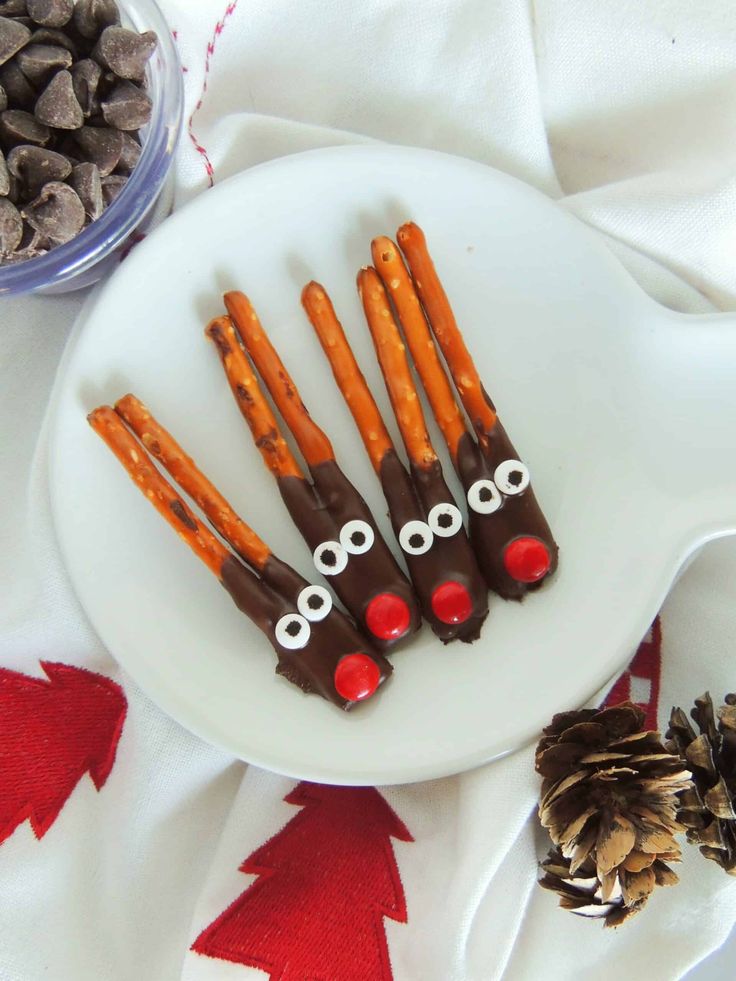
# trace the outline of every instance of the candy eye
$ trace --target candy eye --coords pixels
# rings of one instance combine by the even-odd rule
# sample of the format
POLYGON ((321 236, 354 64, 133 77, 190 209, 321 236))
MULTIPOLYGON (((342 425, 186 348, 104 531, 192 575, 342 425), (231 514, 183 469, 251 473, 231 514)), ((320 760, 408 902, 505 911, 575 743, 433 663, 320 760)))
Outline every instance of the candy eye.
POLYGON ((529 486, 530 480, 529 471, 525 464, 517 460, 506 460, 495 469, 494 478, 495 484, 502 493, 511 496, 520 494, 529 486))
POLYGON ((318 585, 311 585, 302 589, 297 599, 297 606, 300 614, 309 621, 318 622, 324 619, 329 613, 332 608, 332 597, 327 589, 318 585))
POLYGON ((431 548, 433 541, 433 533, 428 524, 419 520, 409 520, 401 529, 399 535, 399 542, 403 551, 411 555, 420 555, 425 553, 431 548))
POLYGON ((498 489, 492 480, 486 479, 480 479, 473 483, 467 493, 468 503, 472 510, 480 514, 491 514, 498 510, 502 503, 502 498, 498 489))
POLYGON ((460 511, 457 506, 451 503, 443 503, 433 506, 428 515, 428 523, 433 533, 440 537, 451 537, 457 533, 462 527, 462 516, 460 511))
POLYGON ((342 528, 339 535, 342 546, 348 553, 358 555, 365 553, 372 547, 375 537, 372 527, 365 521, 358 519, 354 519, 346 523, 342 528))
POLYGON ((328 541, 320 544, 315 550, 313 554, 313 559, 316 569, 325 576, 337 575, 346 568, 348 560, 348 556, 342 545, 336 541, 328 541))
POLYGON ((281 617, 278 621, 275 628, 275 636, 279 645, 288 650, 297 650, 302 648, 308 643, 311 631, 309 624, 305 618, 298 614, 291 613, 281 617))

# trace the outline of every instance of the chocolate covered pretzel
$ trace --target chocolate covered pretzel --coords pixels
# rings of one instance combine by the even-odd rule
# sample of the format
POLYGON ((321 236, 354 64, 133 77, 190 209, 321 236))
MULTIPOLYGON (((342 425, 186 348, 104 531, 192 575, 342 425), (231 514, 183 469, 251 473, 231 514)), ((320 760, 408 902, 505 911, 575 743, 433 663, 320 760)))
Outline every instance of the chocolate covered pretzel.
POLYGON ((393 671, 390 663, 356 630, 354 623, 333 605, 331 595, 323 586, 311 584, 273 554, 265 543, 249 528, 172 437, 134 396, 126 395, 115 407, 101 406, 88 415, 90 425, 107 444, 146 497, 224 586, 240 610, 265 634, 279 658, 276 672, 306 692, 314 692, 343 709, 350 709, 355 703, 369 698, 393 671), (187 495, 196 502, 220 536, 231 546, 232 553, 197 517, 154 465, 151 456, 160 462, 187 495))
POLYGON ((423 231, 412 222, 398 229, 397 240, 409 268, 408 273, 396 244, 384 236, 373 240, 371 257, 395 307, 408 345, 434 415, 446 441, 455 468, 465 490, 469 507, 469 530, 475 551, 489 587, 505 599, 521 599, 529 590, 537 588, 557 568, 558 548, 532 489, 529 470, 513 446, 478 375, 428 251, 423 231), (468 430, 434 343, 438 343, 477 439, 468 430))
POLYGON ((329 438, 308 414, 294 383, 269 340, 248 298, 240 292, 230 292, 224 296, 230 316, 217 318, 209 324, 205 333, 217 346, 232 392, 266 464, 273 475, 291 517, 310 549, 316 570, 326 577, 343 603, 378 648, 385 651, 420 628, 421 618, 419 606, 411 586, 385 542, 365 501, 337 464, 329 438), (313 482, 308 481, 283 437, 273 413, 262 392, 248 354, 292 434, 307 465, 313 482))
POLYGON ((335 380, 351 412, 383 490, 394 531, 405 558, 424 616, 437 636, 445 642, 457 639, 470 642, 478 638, 487 613, 487 589, 464 529, 461 514, 444 479, 441 464, 431 444, 399 334, 382 285, 374 269, 364 269, 359 275, 358 286, 386 385, 410 462, 409 472, 400 459, 325 289, 314 281, 306 286, 302 295, 303 305, 330 363, 335 380))

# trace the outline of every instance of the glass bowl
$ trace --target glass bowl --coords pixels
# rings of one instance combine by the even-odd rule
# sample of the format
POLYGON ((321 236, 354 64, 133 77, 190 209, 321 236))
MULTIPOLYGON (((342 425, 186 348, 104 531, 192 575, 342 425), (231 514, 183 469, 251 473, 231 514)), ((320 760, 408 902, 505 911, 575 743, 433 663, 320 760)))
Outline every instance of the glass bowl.
POLYGON ((53 248, 45 255, 16 264, 0 267, 0 295, 27 293, 60 293, 78 289, 96 282, 120 261, 120 256, 132 235, 143 230, 154 206, 166 184, 181 127, 183 104, 182 72, 177 50, 163 14, 154 0, 122 0, 119 5, 123 25, 141 32, 151 30, 158 35, 158 44, 149 64, 147 74, 148 89, 153 105, 151 121, 142 131, 142 153, 124 189, 102 215, 68 243, 53 248))

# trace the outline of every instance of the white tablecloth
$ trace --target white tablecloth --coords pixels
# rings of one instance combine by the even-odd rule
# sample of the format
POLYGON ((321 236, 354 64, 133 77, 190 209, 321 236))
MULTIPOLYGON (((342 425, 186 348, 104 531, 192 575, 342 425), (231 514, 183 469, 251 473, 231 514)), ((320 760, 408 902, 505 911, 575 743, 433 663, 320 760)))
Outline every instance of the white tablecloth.
MULTIPOLYGON (((679 887, 656 893, 645 912, 615 933, 557 910, 554 898, 533 885, 545 841, 531 815, 538 787, 529 749, 471 773, 427 784, 345 793, 340 807, 325 788, 306 788, 237 762, 198 741, 159 712, 117 667, 85 621, 61 567, 50 518, 43 418, 56 367, 83 297, 2 299, 0 341, 0 473, 4 507, 1 531, 0 698, 28 697, 29 716, 0 746, 0 980, 5 981, 231 981, 270 974, 282 981, 311 978, 321 963, 325 981, 388 979, 403 981, 677 978, 722 942, 736 917, 736 882, 688 848, 679 887), (81 747, 84 734, 48 733, 48 713, 32 718, 39 690, 28 678, 44 678, 40 660, 85 668, 122 687, 72 672, 76 684, 105 700, 108 757, 90 762, 90 774, 60 790, 34 833, 31 821, 39 783, 73 771, 69 746, 81 747), (367 923, 337 913, 354 878, 344 861, 358 841, 348 815, 374 808, 383 843, 362 879, 367 923), (270 859, 292 871, 292 884, 251 871, 270 859), (318 844, 320 806, 337 808, 323 851, 318 844), (277 900, 288 927, 267 928, 268 902, 277 900), (310 910, 324 925, 319 945, 303 933, 310 910), (128 703, 119 743, 114 723, 128 703), (9 745, 26 760, 13 770, 9 745)), ((736 309, 736 10, 728 0, 704 3, 565 0, 234 0, 166 1, 163 7, 176 34, 185 70, 186 124, 176 166, 177 205, 254 163, 307 148, 371 140, 422 145, 466 155, 518 176, 544 191, 597 230, 645 289, 664 304, 689 312, 736 309)), ((716 697, 734 688, 736 540, 705 548, 675 588, 664 609, 659 721, 709 687, 716 697)), ((65 689, 59 676, 44 683, 44 698, 65 689)))

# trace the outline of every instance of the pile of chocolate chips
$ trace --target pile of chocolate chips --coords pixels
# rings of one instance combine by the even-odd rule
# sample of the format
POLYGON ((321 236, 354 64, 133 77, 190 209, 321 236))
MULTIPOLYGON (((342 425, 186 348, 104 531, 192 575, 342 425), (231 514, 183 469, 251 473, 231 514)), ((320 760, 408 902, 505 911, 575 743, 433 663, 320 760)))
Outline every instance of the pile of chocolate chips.
POLYGON ((151 118, 151 100, 145 89, 144 72, 158 41, 153 31, 142 34, 120 27, 120 13, 114 0, 0 0, 0 265, 25 261, 75 237, 85 225, 97 219, 121 191, 141 154, 139 131, 151 118))

